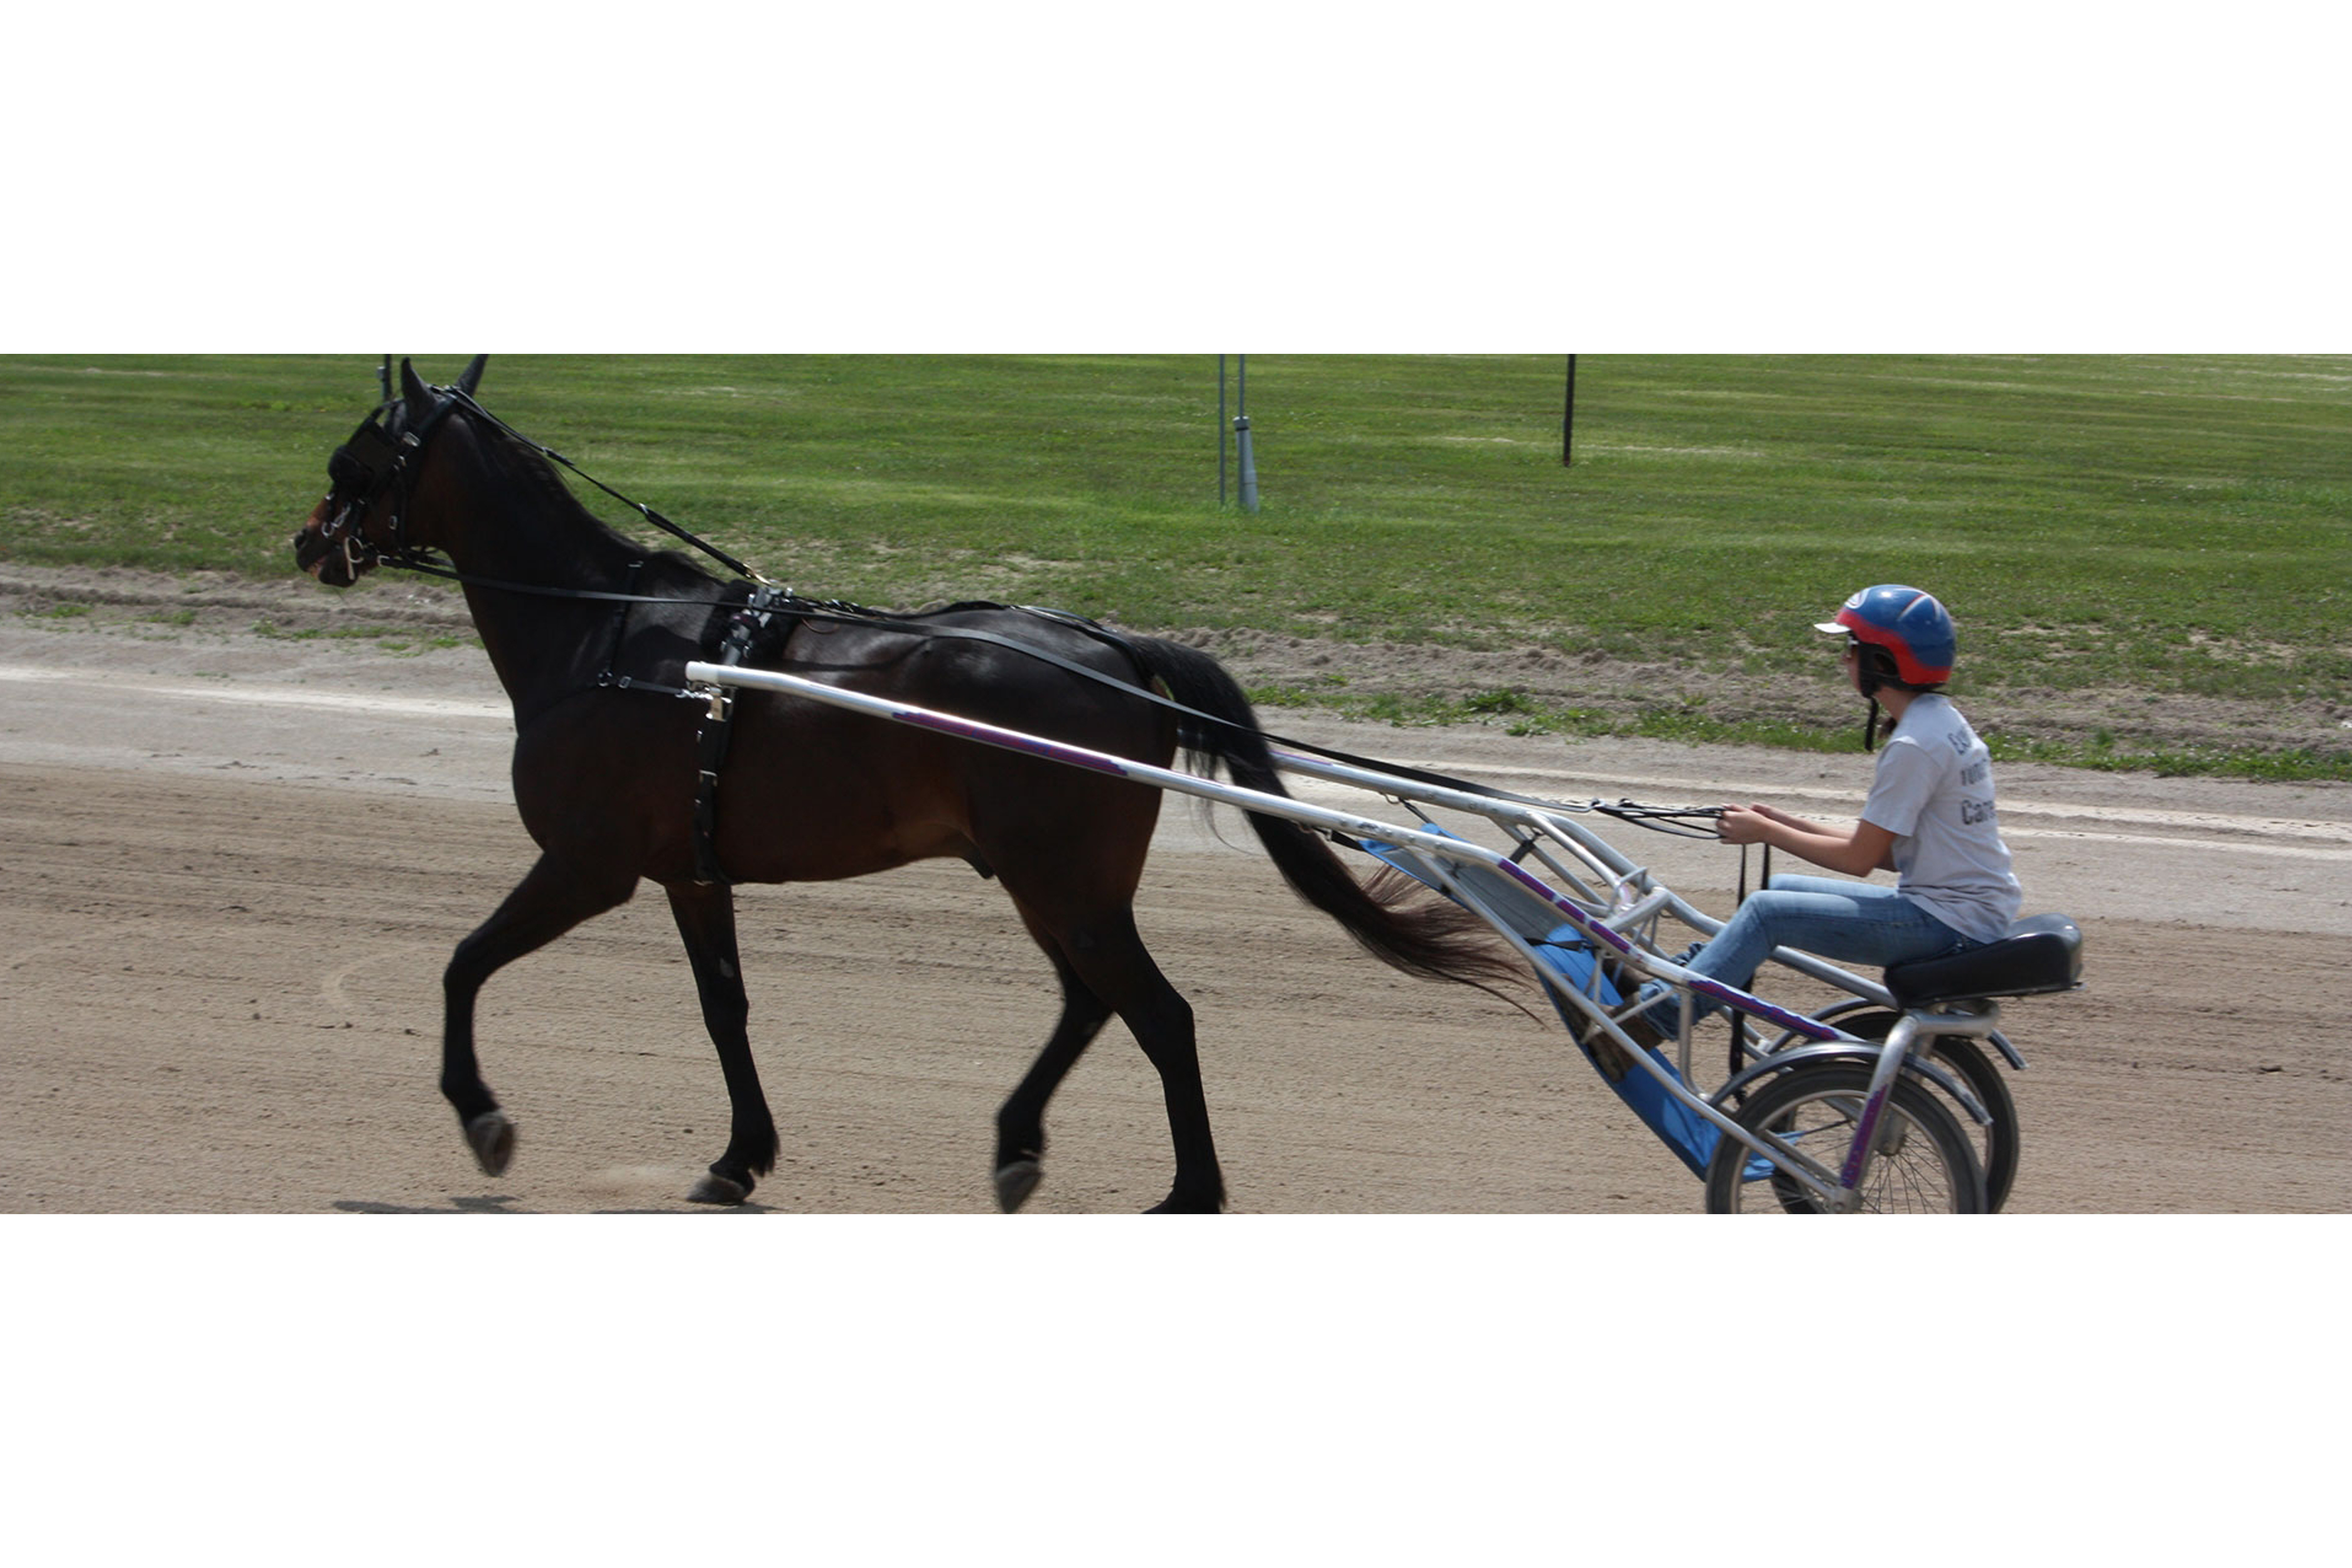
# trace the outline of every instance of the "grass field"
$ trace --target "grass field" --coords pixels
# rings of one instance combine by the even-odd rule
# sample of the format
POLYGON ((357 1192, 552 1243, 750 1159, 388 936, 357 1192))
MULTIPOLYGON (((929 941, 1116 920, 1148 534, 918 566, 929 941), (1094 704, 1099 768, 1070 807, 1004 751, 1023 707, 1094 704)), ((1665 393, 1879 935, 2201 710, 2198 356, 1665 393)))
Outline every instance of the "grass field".
MULTIPOLYGON (((2263 702, 2352 701, 2352 359, 2254 357, 1582 357, 1578 363, 1574 463, 1561 465, 1563 357, 1252 356, 1247 385, 1264 506, 1255 516, 1218 503, 1218 360, 1190 357, 493 357, 483 400, 516 426, 802 591, 887 605, 978 595, 1054 603, 1145 628, 1241 626, 1315 637, 1474 647, 1536 645, 1677 661, 1701 671, 1819 670, 1804 622, 1857 585, 1896 579, 1934 588, 1962 617, 1968 689, 2087 688, 2263 702)), ((287 535, 322 486, 325 458, 375 399, 370 357, 110 357, 0 358, 0 559, 289 574, 287 535)), ((2296 776, 2352 777, 2352 730, 2340 746, 2246 747, 2168 764, 2296 776)), ((463 356, 422 357, 428 379, 451 380, 463 356)), ((2068 761, 2114 763, 2088 741, 2068 761)))

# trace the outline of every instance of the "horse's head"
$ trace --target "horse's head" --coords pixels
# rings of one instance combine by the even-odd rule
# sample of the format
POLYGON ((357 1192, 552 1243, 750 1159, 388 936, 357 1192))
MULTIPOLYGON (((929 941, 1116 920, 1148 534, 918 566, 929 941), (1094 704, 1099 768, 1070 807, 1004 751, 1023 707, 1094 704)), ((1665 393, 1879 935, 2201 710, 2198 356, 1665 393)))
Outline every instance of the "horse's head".
POLYGON ((408 500, 429 439, 451 412, 471 400, 488 356, 475 356, 451 389, 426 385, 404 358, 400 364, 400 395, 394 396, 388 365, 383 377, 385 399, 331 456, 328 463, 329 489, 292 540, 298 564, 328 585, 347 586, 385 557, 403 560, 429 542, 410 537, 407 527, 408 500))

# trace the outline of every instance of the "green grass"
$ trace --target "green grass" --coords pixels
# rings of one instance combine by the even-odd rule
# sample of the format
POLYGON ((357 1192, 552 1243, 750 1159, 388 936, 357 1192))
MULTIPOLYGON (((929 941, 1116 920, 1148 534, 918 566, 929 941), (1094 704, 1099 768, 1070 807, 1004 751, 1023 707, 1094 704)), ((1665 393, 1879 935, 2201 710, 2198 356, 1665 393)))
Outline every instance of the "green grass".
MULTIPOLYGON (((1142 627, 1237 626, 1328 638, 1603 650, 1713 670, 1794 671, 1819 664, 1803 624, 1856 585, 1895 579, 1933 586, 1962 616, 1967 689, 2101 689, 2285 703, 2352 697, 2352 360, 2268 357, 1583 357, 1579 361, 1574 465, 1560 464, 1561 357, 1253 356, 1247 369, 1263 510, 1218 507, 1215 356, 493 358, 482 395, 504 418, 802 591, 889 605, 974 595, 1055 603, 1142 627)), ((373 362, 350 357, 58 357, 0 359, 0 559, 288 574, 287 538, 322 487, 325 458, 373 401, 373 362)), ((1663 710, 1648 721, 1660 733, 1721 734, 1724 721, 1663 710)), ((2321 748, 2304 767, 2347 777, 2352 759, 2321 748)), ((2086 735, 2066 760, 2099 766, 2114 753, 2086 735)), ((1555 728, 1573 718, 1495 712, 1493 721, 1555 728)), ((461 355, 423 361, 430 379, 453 378, 461 355)))
MULTIPOLYGON (((1859 721, 1826 726, 1781 721, 1723 717, 1663 701, 1629 722, 1596 710, 1534 705, 1516 692, 1502 705, 1482 698, 1350 696, 1271 686, 1248 693, 1259 709, 1316 708, 1353 719, 1412 727, 1488 721, 1513 734, 1590 738, 1626 734, 1692 744, 1753 744, 1809 752, 1852 753, 1858 745, 1859 721)), ((2338 748, 2120 747, 2111 733, 2101 730, 2086 739, 2014 738, 1993 731, 1985 735, 1991 755, 2001 761, 2021 760, 2105 772, 2150 772, 2168 776, 2221 776, 2276 782, 2352 780, 2352 757, 2338 748)))

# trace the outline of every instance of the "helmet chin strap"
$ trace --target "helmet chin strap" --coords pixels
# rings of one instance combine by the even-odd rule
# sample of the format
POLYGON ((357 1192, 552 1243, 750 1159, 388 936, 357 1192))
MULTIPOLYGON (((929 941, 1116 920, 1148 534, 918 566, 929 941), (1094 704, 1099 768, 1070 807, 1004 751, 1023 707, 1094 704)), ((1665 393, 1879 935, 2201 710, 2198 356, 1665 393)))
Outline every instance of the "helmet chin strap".
POLYGON ((1874 668, 1869 649, 1860 656, 1863 661, 1858 673, 1858 685, 1868 704, 1864 729, 1864 752, 1874 752, 1880 723, 1882 710, 1876 693, 1886 682, 1885 674, 1878 668, 1874 668))

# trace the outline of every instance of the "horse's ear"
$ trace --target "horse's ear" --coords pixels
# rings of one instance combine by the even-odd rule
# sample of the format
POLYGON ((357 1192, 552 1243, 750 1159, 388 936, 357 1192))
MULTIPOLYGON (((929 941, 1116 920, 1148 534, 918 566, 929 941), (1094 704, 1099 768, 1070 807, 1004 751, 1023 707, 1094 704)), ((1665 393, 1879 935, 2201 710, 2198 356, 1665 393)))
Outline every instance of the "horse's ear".
POLYGON ((428 389, 415 373, 409 358, 403 356, 400 365, 400 375, 403 399, 409 404, 421 406, 428 401, 428 389))
POLYGON ((457 379, 457 390, 470 396, 478 385, 487 360, 487 354, 477 354, 457 379))

